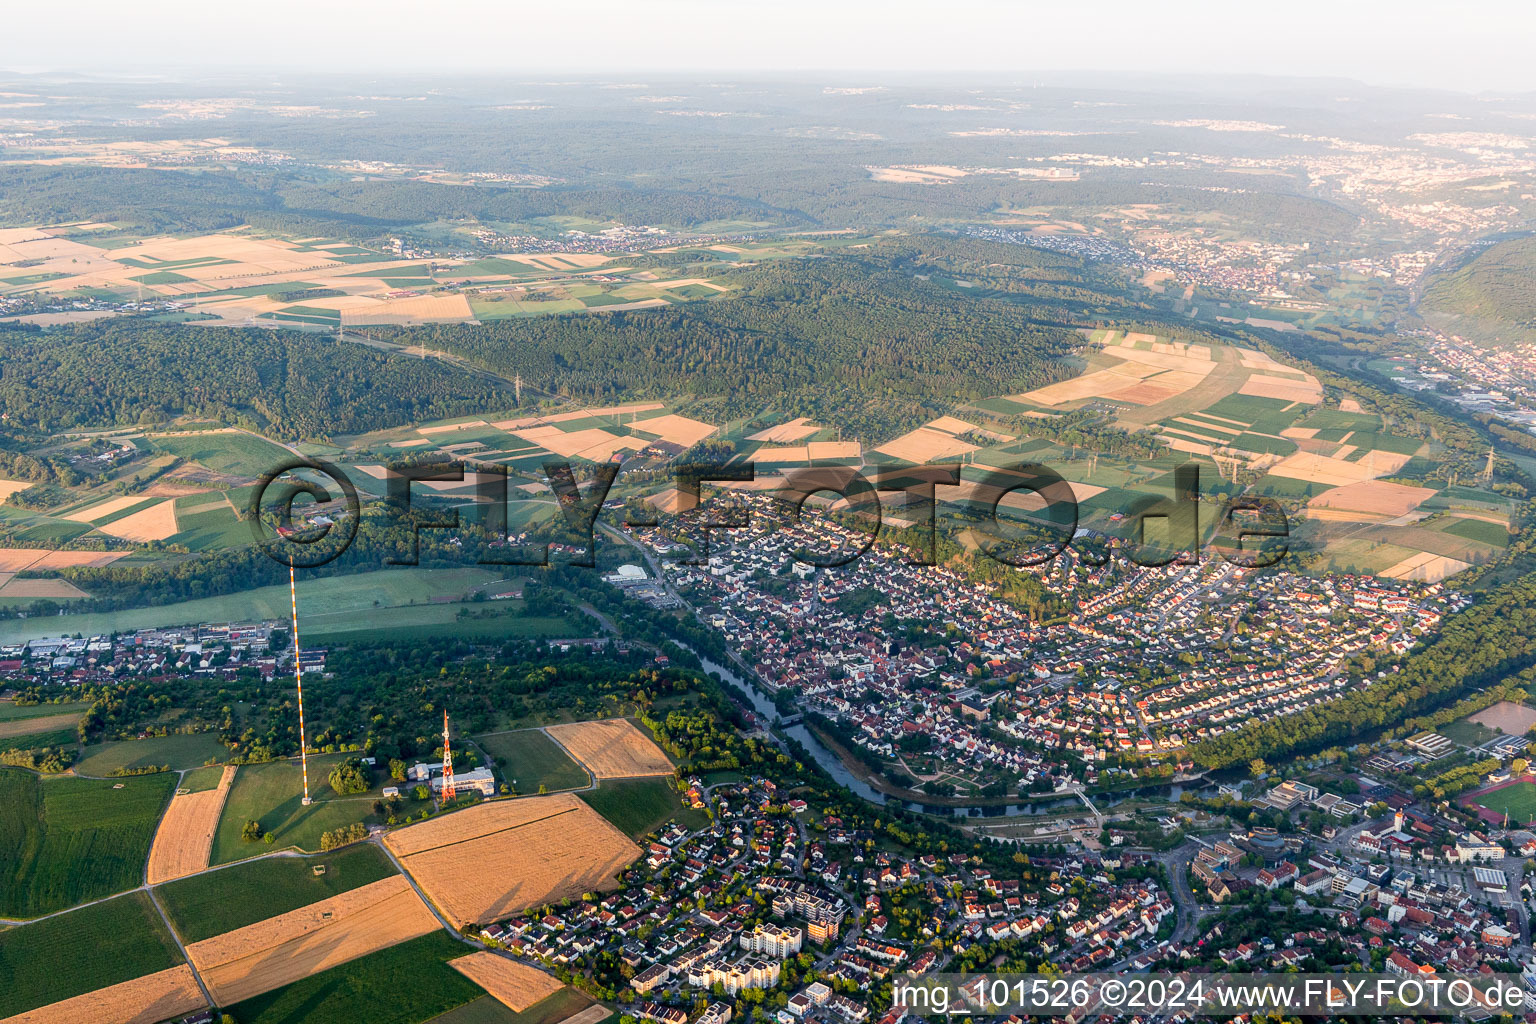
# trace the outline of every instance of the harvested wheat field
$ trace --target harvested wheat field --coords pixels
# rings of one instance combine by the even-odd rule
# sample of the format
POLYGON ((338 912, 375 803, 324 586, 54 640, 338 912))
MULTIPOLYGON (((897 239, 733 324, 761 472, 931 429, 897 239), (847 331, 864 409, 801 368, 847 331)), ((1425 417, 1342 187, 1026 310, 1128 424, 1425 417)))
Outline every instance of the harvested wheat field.
POLYGON ((513 432, 521 429, 591 417, 617 415, 642 412, 665 408, 664 404, 659 402, 641 402, 613 406, 586 408, 568 412, 514 419, 494 421, 490 425, 498 429, 513 432))
POLYGON ((229 1005, 441 928, 441 924, 403 876, 394 875, 343 894, 188 946, 186 952, 219 1005, 229 1005))
POLYGON ((137 504, 145 500, 142 495, 128 495, 116 497, 66 514, 62 518, 76 522, 91 523, 137 504))
POLYGON ((133 542, 142 543, 167 539, 178 532, 173 500, 168 499, 106 525, 97 528, 103 533, 133 542))
POLYGON ((852 458, 859 458, 862 454, 859 442, 855 441, 838 442, 834 441, 810 442, 805 446, 809 460, 852 458))
POLYGON ((717 428, 712 425, 675 414, 668 413, 663 415, 646 419, 631 421, 630 426, 631 432, 640 432, 658 436, 664 441, 686 447, 691 447, 716 433, 717 428))
POLYGON ((189 967, 182 965, 5 1018, 0 1024, 151 1024, 171 1019, 179 1018, 205 1008, 207 1004, 189 967))
POLYGON ((617 873, 641 854, 639 848, 573 793, 488 802, 391 832, 384 841, 440 911, 459 928, 504 919, 533 906, 587 893, 615 888, 617 873))
POLYGON ((152 846, 148 866, 148 884, 155 885, 195 873, 207 867, 214 837, 227 796, 236 772, 236 766, 225 766, 218 786, 211 790, 175 794, 159 824, 152 846))
POLYGON ((599 446, 613 446, 620 442, 620 437, 600 428, 588 428, 567 433, 554 426, 545 426, 516 431, 516 435, 565 458, 577 456, 580 452, 599 446))
POLYGON ((1284 458, 1268 469, 1272 475, 1331 485, 1337 487, 1360 483, 1395 472, 1410 460, 1411 456, 1381 451, 1373 451, 1356 461, 1305 452, 1299 452, 1284 458))
POLYGON ((1435 489, 1395 484, 1383 481, 1372 480, 1338 487, 1317 496, 1309 502, 1309 508, 1314 510, 1322 508, 1360 512, 1392 519, 1408 513, 1437 493, 1435 489))
POLYGON ((879 453, 914 463, 928 463, 938 459, 964 454, 977 450, 976 446, 961 440, 946 432, 925 427, 920 427, 875 449, 879 453))
MULTIPOLYGON (((45 552, 27 567, 35 571, 76 567, 101 567, 126 556, 131 552, 123 551, 62 550, 45 552)), ((0 552, 1 559, 4 552, 0 552)))
POLYGON ((809 423, 807 416, 798 418, 757 432, 747 436, 747 440, 784 444, 792 444, 816 433, 821 428, 809 423))
POLYGON ((0 572, 17 572, 29 569, 33 570, 58 569, 79 566, 99 567, 126 556, 128 551, 105 551, 71 550, 53 551, 37 548, 0 548, 0 572))
POLYGON ((672 774, 672 764, 654 742, 632 723, 624 718, 549 726, 546 731, 580 761, 599 779, 672 774))
POLYGON ((449 965, 474 982, 514 1012, 521 1012, 563 988, 562 982, 545 972, 490 951, 482 951, 451 961, 449 965))
POLYGON ((566 1018, 557 1024, 596 1024, 611 1015, 611 1011, 600 1003, 596 1003, 566 1018))
POLYGON ((1425 551, 1406 558, 1378 574, 1384 577, 1432 583, 1439 582, 1470 567, 1472 563, 1444 556, 1439 556, 1425 551))
POLYGON ((1302 379, 1254 373, 1237 392, 1241 395, 1312 404, 1319 404, 1323 398, 1321 384, 1309 375, 1302 379))
POLYGON ((383 301, 360 308, 349 308, 341 311, 342 326, 365 325, 409 324, 413 323, 468 320, 473 317, 467 299, 461 294, 425 295, 383 301))
POLYGON ((30 482, 12 480, 0 478, 0 503, 3 503, 10 495, 27 489, 34 485, 30 482))
POLYGON ((47 578, 30 578, 28 579, 13 579, 0 588, 0 597, 8 598, 38 598, 71 599, 87 597, 86 593, 66 580, 47 578))

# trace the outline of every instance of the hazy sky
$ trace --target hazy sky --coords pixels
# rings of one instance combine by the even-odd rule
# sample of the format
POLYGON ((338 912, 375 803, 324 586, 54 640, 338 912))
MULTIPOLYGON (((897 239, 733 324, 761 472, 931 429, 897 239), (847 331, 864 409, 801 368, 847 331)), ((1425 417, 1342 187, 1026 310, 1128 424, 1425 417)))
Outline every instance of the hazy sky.
POLYGON ((0 18, 0 65, 14 70, 152 71, 197 68, 345 71, 650 72, 848 71, 869 72, 1118 70, 1344 76, 1375 84, 1467 90, 1536 91, 1530 49, 1536 38, 1536 3, 1531 0, 1437 0, 1293 0, 1281 4, 1252 0, 1048 0, 879 0, 454 0, 441 4, 420 0, 75 0, 67 4, 14 4, 0 18))

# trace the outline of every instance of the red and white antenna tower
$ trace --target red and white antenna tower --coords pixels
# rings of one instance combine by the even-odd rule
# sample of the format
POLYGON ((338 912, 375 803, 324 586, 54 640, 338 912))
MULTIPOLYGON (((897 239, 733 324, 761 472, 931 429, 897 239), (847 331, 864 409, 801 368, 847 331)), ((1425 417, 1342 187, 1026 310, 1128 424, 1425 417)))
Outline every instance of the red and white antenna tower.
POLYGON ((444 803, 452 801, 456 796, 449 736, 449 716, 445 708, 444 713, 443 748, 443 778, 441 798, 444 803))
POLYGON ((311 804, 308 786, 307 767, 307 744, 303 700, 301 652, 298 629, 294 568, 291 560, 290 565, 290 586, 295 663, 295 670, 298 700, 301 752, 301 768, 303 783, 303 792, 302 805, 307 806, 311 804))

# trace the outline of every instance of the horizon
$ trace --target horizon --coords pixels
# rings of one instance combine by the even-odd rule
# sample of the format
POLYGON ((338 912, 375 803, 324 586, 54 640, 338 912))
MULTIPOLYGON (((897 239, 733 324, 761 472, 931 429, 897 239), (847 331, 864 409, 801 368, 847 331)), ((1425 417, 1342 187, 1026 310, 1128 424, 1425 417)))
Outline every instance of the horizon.
POLYGON ((1448 22, 1440 6, 1370 2, 1342 7, 1309 0, 1281 18, 1205 2, 1181 19, 1120 0, 1082 10, 1032 9, 986 0, 962 0, 937 20, 911 0, 893 4, 847 3, 830 9, 799 0, 762 11, 738 5, 727 14, 693 0, 662 0, 642 7, 601 0, 577 19, 553 10, 506 10, 485 0, 468 0, 450 16, 425 22, 401 4, 341 3, 322 10, 290 0, 266 5, 254 23, 239 10, 214 10, 182 0, 166 0, 130 11, 96 0, 88 0, 68 37, 53 39, 45 11, 15 13, 8 45, 0 45, 0 65, 17 74, 143 75, 147 69, 175 68, 178 74, 205 73, 210 68, 245 74, 319 73, 413 75, 644 74, 656 76, 818 74, 940 76, 1132 75, 1340 79, 1374 87, 1478 93, 1530 93, 1536 82, 1522 51, 1536 14, 1526 5, 1496 2, 1448 22), (578 43, 571 51, 542 42, 563 39, 578 43), (241 39, 243 53, 229 53, 229 39, 241 39), (811 18, 818 30, 811 36, 803 28, 811 18))

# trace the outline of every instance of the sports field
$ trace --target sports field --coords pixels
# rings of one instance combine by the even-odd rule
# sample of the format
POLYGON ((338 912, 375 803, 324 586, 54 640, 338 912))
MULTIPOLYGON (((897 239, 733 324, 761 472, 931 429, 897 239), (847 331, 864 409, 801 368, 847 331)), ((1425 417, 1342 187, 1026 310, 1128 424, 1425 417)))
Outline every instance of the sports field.
POLYGON ((1510 785, 1472 796, 1469 802, 1489 811, 1501 821, 1507 811, 1511 825, 1536 821, 1536 782, 1521 780, 1510 785))

